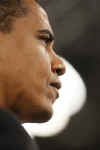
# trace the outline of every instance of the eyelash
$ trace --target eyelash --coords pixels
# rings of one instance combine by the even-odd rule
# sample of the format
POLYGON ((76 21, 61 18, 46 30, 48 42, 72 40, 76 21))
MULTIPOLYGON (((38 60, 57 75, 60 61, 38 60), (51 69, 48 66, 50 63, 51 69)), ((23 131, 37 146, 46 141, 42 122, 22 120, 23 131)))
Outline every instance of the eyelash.
POLYGON ((47 37, 39 37, 40 40, 42 40, 47 44, 49 44, 51 41, 51 39, 47 37))

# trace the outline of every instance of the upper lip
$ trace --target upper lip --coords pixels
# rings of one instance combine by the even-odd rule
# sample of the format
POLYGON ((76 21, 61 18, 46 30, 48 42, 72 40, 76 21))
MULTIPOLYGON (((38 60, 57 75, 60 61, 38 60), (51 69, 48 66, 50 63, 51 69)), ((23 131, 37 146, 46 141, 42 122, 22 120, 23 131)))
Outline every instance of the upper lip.
POLYGON ((62 88, 61 87, 61 82, 57 81, 54 81, 50 83, 50 86, 54 87, 58 89, 62 88))

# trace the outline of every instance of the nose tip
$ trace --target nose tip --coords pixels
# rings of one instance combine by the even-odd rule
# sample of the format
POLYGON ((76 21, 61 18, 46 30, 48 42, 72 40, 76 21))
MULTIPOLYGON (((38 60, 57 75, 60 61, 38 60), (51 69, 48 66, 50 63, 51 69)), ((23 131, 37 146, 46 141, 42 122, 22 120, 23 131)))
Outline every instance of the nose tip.
POLYGON ((64 63, 60 56, 59 56, 55 54, 56 55, 53 55, 51 63, 51 68, 52 72, 57 74, 59 76, 63 75, 66 71, 66 68, 64 63))
POLYGON ((66 71, 65 65, 63 63, 62 61, 62 63, 54 65, 53 64, 52 71, 58 75, 59 76, 63 75, 66 71))

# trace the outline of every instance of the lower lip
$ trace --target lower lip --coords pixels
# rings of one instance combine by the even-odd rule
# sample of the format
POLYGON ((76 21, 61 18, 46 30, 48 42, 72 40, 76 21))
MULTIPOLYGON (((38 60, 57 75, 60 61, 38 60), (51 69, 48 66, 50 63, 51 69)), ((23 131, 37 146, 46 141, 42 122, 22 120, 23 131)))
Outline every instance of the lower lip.
POLYGON ((53 104, 58 97, 59 99, 59 96, 58 89, 52 86, 48 86, 50 87, 50 97, 51 95, 50 99, 52 102, 53 104))

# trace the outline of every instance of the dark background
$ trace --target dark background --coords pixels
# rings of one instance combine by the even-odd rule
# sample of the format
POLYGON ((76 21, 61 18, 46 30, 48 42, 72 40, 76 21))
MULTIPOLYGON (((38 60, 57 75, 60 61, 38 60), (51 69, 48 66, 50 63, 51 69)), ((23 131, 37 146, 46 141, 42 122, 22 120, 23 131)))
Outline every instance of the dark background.
POLYGON ((72 117, 71 121, 64 131, 58 135, 51 138, 36 138, 40 148, 40 150, 100 150, 100 143, 99 145, 100 138, 100 49, 100 0, 41 0, 40 2, 43 7, 47 10, 50 20, 56 36, 56 41, 55 45, 56 49, 55 51, 62 56, 64 56, 77 70, 81 75, 86 83, 88 95, 87 96, 87 101, 84 107, 79 113, 72 117))

